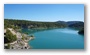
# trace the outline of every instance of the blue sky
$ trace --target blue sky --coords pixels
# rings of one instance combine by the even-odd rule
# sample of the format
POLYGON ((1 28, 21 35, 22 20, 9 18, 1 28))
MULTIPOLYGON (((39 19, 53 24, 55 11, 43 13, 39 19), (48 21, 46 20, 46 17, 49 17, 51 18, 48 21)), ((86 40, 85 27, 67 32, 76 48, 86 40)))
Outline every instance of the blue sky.
POLYGON ((4 18, 13 19, 27 20, 38 21, 48 21, 52 22, 60 20, 63 21, 84 21, 84 4, 4 4, 4 18))

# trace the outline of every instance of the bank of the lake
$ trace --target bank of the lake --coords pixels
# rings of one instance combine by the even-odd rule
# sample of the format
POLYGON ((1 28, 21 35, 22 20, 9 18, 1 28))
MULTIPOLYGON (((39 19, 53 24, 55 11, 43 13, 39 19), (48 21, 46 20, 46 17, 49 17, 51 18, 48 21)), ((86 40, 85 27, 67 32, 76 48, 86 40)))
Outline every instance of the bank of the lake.
POLYGON ((67 28, 60 29, 62 28, 58 29, 54 29, 42 30, 38 31, 40 30, 25 29, 24 29, 21 31, 26 32, 31 33, 28 35, 34 34, 35 38, 34 40, 30 41, 29 40, 29 45, 32 46, 33 49, 84 49, 84 36, 83 35, 79 35, 77 30, 75 30, 67 28))
POLYGON ((4 48, 7 49, 30 49, 31 47, 28 43, 28 41, 32 40, 33 38, 34 40, 34 36, 33 35, 29 36, 26 34, 18 32, 12 28, 6 28, 8 29, 4 29, 4 48))

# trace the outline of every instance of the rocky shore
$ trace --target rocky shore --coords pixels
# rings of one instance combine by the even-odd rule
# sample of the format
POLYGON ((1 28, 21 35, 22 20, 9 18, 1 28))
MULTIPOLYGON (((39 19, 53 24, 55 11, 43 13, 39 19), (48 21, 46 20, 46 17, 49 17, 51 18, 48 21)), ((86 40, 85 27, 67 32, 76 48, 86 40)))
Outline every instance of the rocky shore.
MULTIPOLYGON (((34 39, 34 36, 29 36, 27 34, 21 33, 20 32, 16 32, 14 29, 10 28, 7 29, 10 30, 13 35, 16 35, 17 38, 17 40, 13 42, 10 43, 6 43, 4 44, 4 48, 7 49, 8 46, 9 46, 9 49, 30 49, 31 47, 30 45, 28 45, 28 41, 30 41, 30 40, 34 39)), ((4 37, 6 37, 4 33, 4 37)), ((3 30, 6 31, 6 30, 3 30)), ((4 32, 5 33, 5 32, 4 32)))

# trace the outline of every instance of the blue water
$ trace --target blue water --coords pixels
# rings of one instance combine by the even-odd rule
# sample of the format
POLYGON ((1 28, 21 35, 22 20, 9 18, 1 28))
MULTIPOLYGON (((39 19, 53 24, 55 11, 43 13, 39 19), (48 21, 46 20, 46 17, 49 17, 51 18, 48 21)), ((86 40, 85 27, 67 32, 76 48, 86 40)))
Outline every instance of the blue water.
MULTIPOLYGON (((79 35, 77 30, 67 29, 69 28, 64 28, 62 29, 54 29, 39 31, 34 32, 31 34, 34 34, 35 38, 34 40, 29 41, 29 45, 32 46, 33 49, 84 49, 84 36, 83 35, 79 35)), ((29 29, 28 32, 30 31, 29 29)), ((31 35, 30 33, 29 35, 31 35)))

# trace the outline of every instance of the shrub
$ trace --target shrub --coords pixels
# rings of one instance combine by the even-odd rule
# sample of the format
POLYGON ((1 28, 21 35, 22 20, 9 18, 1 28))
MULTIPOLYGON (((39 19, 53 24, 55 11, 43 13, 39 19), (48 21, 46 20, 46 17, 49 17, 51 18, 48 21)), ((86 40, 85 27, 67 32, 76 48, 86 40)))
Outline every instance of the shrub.
POLYGON ((17 39, 16 35, 14 35, 10 32, 11 31, 7 29, 6 34, 6 36, 4 38, 4 43, 9 43, 17 40, 17 39))

